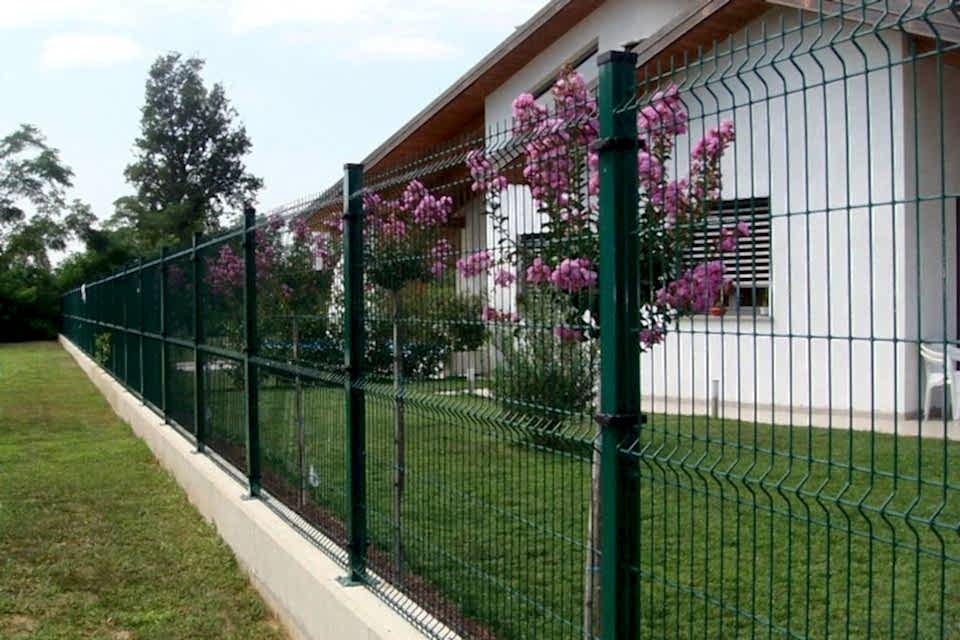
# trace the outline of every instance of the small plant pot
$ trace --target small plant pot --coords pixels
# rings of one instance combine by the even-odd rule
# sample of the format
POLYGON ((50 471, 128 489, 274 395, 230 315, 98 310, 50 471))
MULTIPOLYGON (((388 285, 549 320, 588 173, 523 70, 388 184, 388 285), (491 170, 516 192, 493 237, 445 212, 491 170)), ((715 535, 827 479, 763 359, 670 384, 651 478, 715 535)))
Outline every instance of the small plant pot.
POLYGON ((725 315, 726 311, 727 310, 725 306, 716 305, 711 307, 709 311, 710 315, 715 316, 721 316, 725 315))

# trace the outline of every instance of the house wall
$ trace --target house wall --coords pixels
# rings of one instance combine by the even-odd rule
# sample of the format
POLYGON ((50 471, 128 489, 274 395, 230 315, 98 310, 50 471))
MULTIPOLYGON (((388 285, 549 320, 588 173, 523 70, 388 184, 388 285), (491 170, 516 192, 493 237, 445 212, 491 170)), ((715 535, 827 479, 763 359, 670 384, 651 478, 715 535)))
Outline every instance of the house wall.
MULTIPOLYGON (((697 2, 689 0, 666 1, 608 0, 588 16, 542 52, 485 99, 485 117, 487 126, 509 122, 512 112, 511 106, 514 98, 521 93, 529 91, 551 75, 566 61, 591 42, 597 39, 599 52, 621 48, 625 43, 645 38, 652 34, 674 17, 689 10, 697 2)), ((596 79, 596 64, 584 64, 581 71, 588 81, 596 79)))
MULTIPOLYGON (((643 2, 628 0, 609 0, 548 47, 485 99, 486 126, 491 130, 508 131, 512 117, 512 103, 519 94, 533 90, 556 73, 561 66, 596 41, 598 52, 621 48, 625 43, 646 38, 672 19, 696 4, 695 0, 643 2)), ((541 229, 541 221, 528 188, 522 185, 510 185, 501 200, 503 210, 508 214, 511 235, 517 239, 523 234, 538 233, 541 229)), ((472 278, 471 287, 481 283, 486 287, 491 305, 506 313, 516 311, 517 285, 502 287, 494 286, 492 274, 472 278)), ((478 241, 473 227, 471 237, 477 248, 490 248, 497 252, 496 234, 490 221, 485 220, 486 234, 482 242, 478 241)), ((589 82, 595 81, 597 74, 596 55, 584 63, 576 70, 589 82)), ((541 103, 549 104, 551 95, 547 94, 538 99, 541 103)), ((494 139, 494 146, 502 141, 494 139)), ((479 208, 474 214, 483 214, 479 208)), ((475 246, 467 242, 464 247, 475 246)))
MULTIPOLYGON (((900 286, 908 297, 903 321, 905 335, 912 339, 941 344, 946 339, 956 345, 960 340, 957 323, 957 217, 960 213, 960 111, 955 104, 960 92, 960 69, 928 57, 906 66, 903 73, 906 201, 904 208, 903 261, 906 266, 900 286)), ((915 343, 902 344, 906 384, 905 395, 914 407, 922 403, 923 391, 920 361, 915 343)))
MULTIPOLYGON (((832 48, 817 48, 820 26, 798 31, 798 14, 770 11, 733 38, 741 52, 721 59, 719 70, 707 64, 690 72, 718 79, 684 97, 691 111, 691 136, 681 142, 695 140, 719 119, 734 119, 739 139, 723 159, 724 199, 769 196, 772 216, 772 277, 769 316, 755 317, 751 314, 683 319, 663 344, 643 356, 642 383, 648 411, 706 412, 715 380, 719 387, 721 411, 741 418, 843 426, 848 420, 860 424, 872 414, 889 415, 913 411, 903 370, 904 362, 893 341, 905 337, 902 315, 912 298, 892 285, 905 267, 896 249, 904 234, 901 202, 905 196, 902 114, 902 67, 885 65, 903 57, 904 39, 892 31, 847 42, 852 26, 835 19, 823 22, 821 39, 838 43, 832 48), (782 38, 746 48, 747 36, 757 43, 763 27, 768 34, 794 30, 782 38)), ((676 157, 688 157, 681 143, 676 157)))
MULTIPOLYGON (((718 67, 705 63, 673 78, 679 85, 703 87, 683 95, 690 114, 690 135, 678 141, 676 158, 687 158, 691 144, 720 119, 734 119, 739 138, 723 159, 723 198, 770 197, 772 218, 772 287, 768 316, 745 313, 683 319, 664 343, 642 356, 643 410, 704 414, 709 408, 712 382, 719 384, 721 412, 728 417, 863 428, 892 428, 891 416, 916 415, 918 403, 917 339, 956 335, 956 274, 955 203, 941 198, 912 207, 912 199, 958 192, 960 115, 949 107, 949 96, 960 96, 957 69, 944 66, 940 82, 934 61, 917 64, 916 108, 912 106, 914 71, 900 62, 908 55, 906 39, 892 30, 848 40, 853 25, 832 19, 799 31, 798 13, 770 10, 733 37, 738 53, 721 57, 718 67), (941 151, 948 170, 941 180, 941 151), (781 39, 768 35, 788 31, 781 39)), ((608 2, 487 99, 487 125, 509 117, 511 99, 543 78, 592 37, 599 37, 601 51, 650 33, 675 13, 673 6, 608 2)), ((537 230, 537 220, 518 203, 511 221, 515 234, 537 230)), ((493 288, 488 280, 489 293, 504 308, 511 308, 514 292, 493 288)), ((529 201, 522 187, 511 187, 510 203, 529 201)))

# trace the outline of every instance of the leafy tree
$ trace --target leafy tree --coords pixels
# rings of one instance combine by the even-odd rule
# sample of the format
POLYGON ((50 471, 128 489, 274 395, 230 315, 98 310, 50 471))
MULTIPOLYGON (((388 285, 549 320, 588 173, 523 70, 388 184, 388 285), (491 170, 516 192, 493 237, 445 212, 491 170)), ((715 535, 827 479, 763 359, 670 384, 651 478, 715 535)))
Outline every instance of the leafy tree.
POLYGON ((88 206, 76 200, 68 203, 65 191, 72 186, 72 171, 61 160, 58 151, 48 145, 43 135, 36 127, 24 124, 0 140, 0 340, 5 341, 47 338, 55 335, 59 313, 58 290, 51 271, 51 252, 65 250, 68 241, 90 227, 95 218, 88 206))
POLYGON ((136 228, 144 250, 151 250, 162 244, 186 243, 194 231, 208 232, 217 231, 227 210, 240 210, 244 204, 253 201, 263 181, 246 171, 243 160, 252 145, 244 127, 235 123, 237 114, 227 99, 222 85, 217 83, 208 89, 201 76, 205 61, 194 57, 184 59, 179 53, 171 53, 157 58, 149 71, 141 120, 141 135, 135 140, 136 160, 125 169, 125 176, 137 189, 136 195, 119 199, 116 204, 116 222, 136 228))
POLYGON ((50 270, 50 252, 64 250, 70 237, 90 225, 95 218, 89 207, 79 201, 67 202, 65 193, 72 185, 72 171, 60 159, 58 150, 48 146, 42 133, 34 126, 25 124, 0 140, 0 268, 7 268, 14 263, 46 271, 50 270))
POLYGON ((101 229, 89 227, 79 234, 85 243, 85 250, 71 254, 59 264, 54 274, 58 291, 64 292, 109 274, 133 263, 138 254, 134 230, 129 228, 111 229, 101 229))

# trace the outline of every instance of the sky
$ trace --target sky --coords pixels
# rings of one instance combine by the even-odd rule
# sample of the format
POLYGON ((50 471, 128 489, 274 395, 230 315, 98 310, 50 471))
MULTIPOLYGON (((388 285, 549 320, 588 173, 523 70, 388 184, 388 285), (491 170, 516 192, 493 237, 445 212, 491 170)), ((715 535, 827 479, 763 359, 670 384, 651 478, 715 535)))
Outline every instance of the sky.
POLYGON ((324 0, 0 0, 0 137, 26 122, 38 126, 75 174, 72 196, 89 203, 100 218, 111 216, 115 198, 133 193, 122 172, 133 157, 147 72, 155 57, 172 50, 206 59, 205 81, 222 83, 254 145, 246 166, 266 183, 258 201, 262 210, 323 190, 341 177, 343 163, 361 160, 540 8, 546 0, 342 0, 335 2, 324 0))

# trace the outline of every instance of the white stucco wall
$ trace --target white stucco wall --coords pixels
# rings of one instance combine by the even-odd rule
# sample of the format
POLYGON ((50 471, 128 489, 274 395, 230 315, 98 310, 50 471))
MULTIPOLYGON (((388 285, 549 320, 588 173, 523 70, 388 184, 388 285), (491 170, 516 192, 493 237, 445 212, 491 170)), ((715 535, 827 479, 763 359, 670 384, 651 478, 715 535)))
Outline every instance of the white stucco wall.
MULTIPOLYGON (((696 114, 707 112, 706 126, 714 125, 718 119, 734 119, 739 140, 725 155, 723 198, 770 197, 772 221, 772 279, 769 317, 755 318, 749 315, 684 319, 664 344, 643 357, 643 390, 650 409, 702 413, 708 405, 712 380, 719 381, 721 402, 744 418, 772 419, 776 407, 778 420, 840 426, 845 412, 890 414, 908 412, 906 377, 891 375, 904 364, 895 353, 893 338, 904 335, 904 326, 894 326, 910 299, 894 287, 898 241, 903 239, 903 217, 894 211, 905 195, 902 114, 902 67, 883 68, 882 63, 903 57, 903 37, 892 32, 848 42, 850 26, 835 20, 824 23, 824 33, 839 43, 831 50, 809 50, 817 32, 796 33, 722 58, 718 70, 709 65, 691 71, 712 78, 707 87, 684 96, 692 115, 690 141, 701 137, 704 123, 696 114)), ((758 39, 764 22, 767 34, 796 28, 797 14, 770 11, 734 37, 738 47, 758 39)), ((689 154, 682 143, 676 157, 689 154)))
POLYGON ((902 336, 911 341, 901 345, 906 404, 915 410, 922 401, 924 387, 916 341, 939 343, 945 339, 955 344, 959 341, 957 321, 957 217, 960 213, 960 111, 955 104, 960 92, 960 68, 946 64, 939 64, 935 58, 927 57, 903 68, 904 105, 903 122, 905 146, 905 204, 899 208, 903 213, 903 228, 901 252, 904 267, 898 285, 906 298, 902 336))
MULTIPOLYGON (((951 96, 960 95, 960 70, 944 65, 940 77, 933 59, 917 64, 917 107, 914 115, 913 70, 900 62, 908 55, 906 40, 893 30, 849 40, 851 25, 833 19, 798 33, 797 13, 771 10, 734 36, 738 53, 721 57, 718 69, 708 64, 690 70, 700 81, 678 75, 677 82, 707 87, 683 95, 691 116, 690 135, 678 142, 676 158, 688 158, 690 144, 721 119, 734 119, 739 139, 725 156, 723 198, 770 197, 772 218, 772 280, 769 316, 735 315, 684 319, 662 345, 641 357, 644 410, 695 413, 707 411, 712 380, 719 380, 724 415, 822 425, 871 427, 873 416, 914 415, 918 407, 917 340, 956 335, 956 195, 960 190, 960 110, 950 107, 951 96), (910 203, 942 194, 918 207, 910 203), (790 34, 776 39, 782 24, 790 34), (759 44, 764 22, 767 43, 759 44)), ((608 2, 491 95, 486 102, 487 126, 508 118, 513 97, 548 77, 563 60, 597 37, 600 52, 649 34, 681 8, 673 4, 608 2)), ((512 187, 506 199, 516 234, 538 231, 536 217, 528 213, 523 187, 512 187)), ((488 289, 501 308, 510 308, 514 292, 488 289)))
MULTIPOLYGON (((556 71, 558 67, 593 41, 597 40, 599 52, 621 48, 625 43, 646 38, 682 12, 688 11, 696 2, 689 0, 663 0, 639 2, 635 0, 608 0, 552 44, 488 96, 485 101, 485 115, 487 127, 510 121, 512 103, 518 94, 531 90, 556 71)), ((587 80, 591 81, 596 78, 596 65, 584 64, 581 70, 587 80)))

